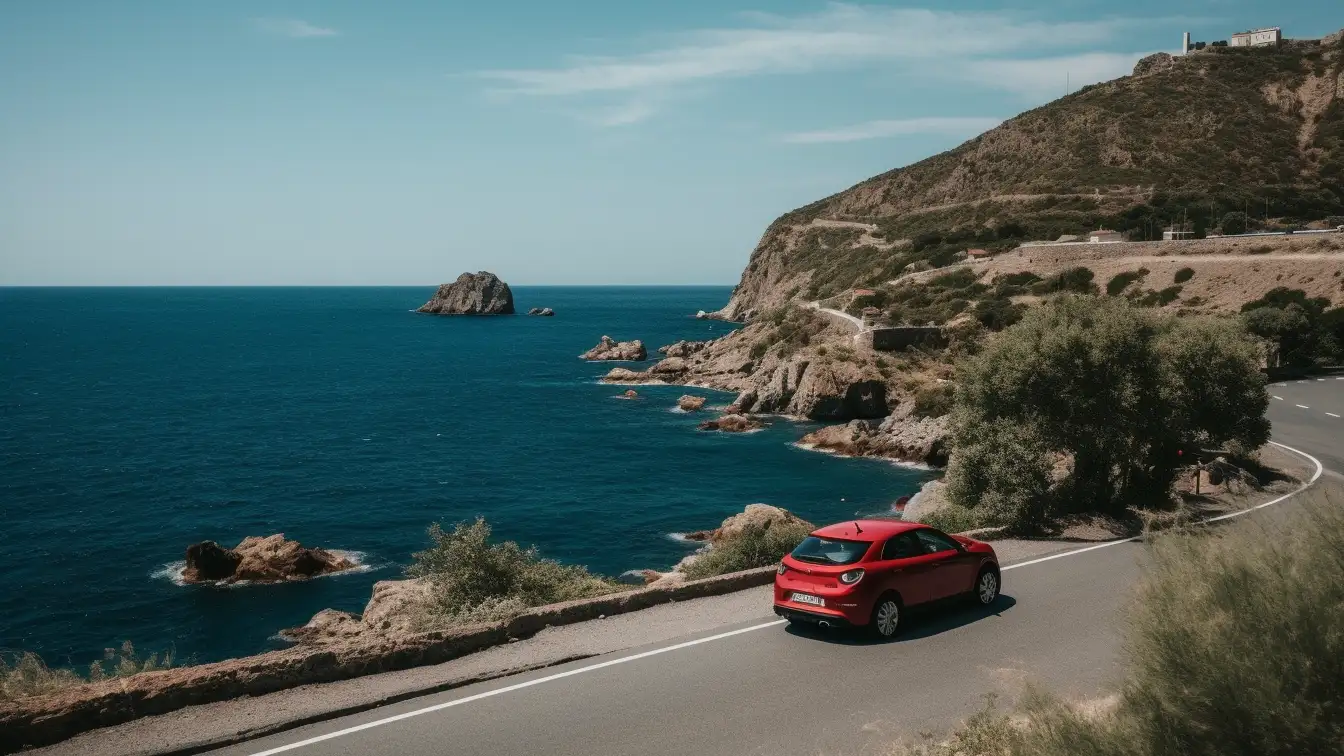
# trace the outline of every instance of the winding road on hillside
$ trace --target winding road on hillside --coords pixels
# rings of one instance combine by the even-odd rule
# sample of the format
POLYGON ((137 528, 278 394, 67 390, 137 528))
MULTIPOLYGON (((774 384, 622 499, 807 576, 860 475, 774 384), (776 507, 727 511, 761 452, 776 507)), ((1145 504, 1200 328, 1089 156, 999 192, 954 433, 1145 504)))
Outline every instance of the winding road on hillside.
MULTIPOLYGON (((898 736, 951 727, 980 705, 983 691, 1031 679, 1068 695, 1091 696, 1115 686, 1120 672, 1118 611, 1139 573, 1142 544, 1123 540, 1005 565, 1004 596, 991 609, 968 609, 923 617, 894 642, 872 643, 847 635, 791 631, 773 617, 767 598, 738 622, 696 635, 431 695, 253 740, 215 752, 232 756, 375 754, 423 755, 598 754, 806 755, 871 753, 898 736)), ((1317 458, 1327 468, 1318 485, 1340 487, 1344 463, 1344 380, 1332 378, 1272 384, 1270 413, 1275 441, 1317 458)), ((1291 517, 1296 507, 1292 499, 1247 515, 1267 524, 1291 517)))

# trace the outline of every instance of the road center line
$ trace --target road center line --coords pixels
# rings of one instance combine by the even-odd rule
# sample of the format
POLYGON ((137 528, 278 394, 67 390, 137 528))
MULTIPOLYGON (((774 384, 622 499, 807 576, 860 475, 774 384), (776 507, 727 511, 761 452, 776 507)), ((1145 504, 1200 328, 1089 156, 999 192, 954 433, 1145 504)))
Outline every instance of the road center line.
POLYGON ((1340 415, 1335 413, 1327 412, 1325 414, 1332 417, 1339 418, 1340 418, 1340 415))
POLYGON ((1305 405, 1298 404, 1294 405, 1299 408, 1305 409, 1309 409, 1309 407, 1305 405))
MULTIPOLYGON (((255 753, 249 756, 271 756, 369 729, 557 680, 751 632, 783 624, 787 620, 779 619, 706 637, 565 671, 414 710, 255 753)), ((1281 502, 1305 490, 1317 481, 1323 472, 1323 465, 1315 457, 1292 447, 1270 441, 1274 445, 1309 459, 1315 466, 1315 471, 1309 480, 1290 493, 1247 509, 1201 521, 1208 523, 1234 518, 1281 502)), ((1107 542, 1001 567, 1002 572, 1014 569, 1139 540, 1141 536, 1107 542)))
POLYGON ((1282 397, 1276 395, 1272 397, 1274 398, 1273 399, 1281 401, 1283 400, 1282 397))

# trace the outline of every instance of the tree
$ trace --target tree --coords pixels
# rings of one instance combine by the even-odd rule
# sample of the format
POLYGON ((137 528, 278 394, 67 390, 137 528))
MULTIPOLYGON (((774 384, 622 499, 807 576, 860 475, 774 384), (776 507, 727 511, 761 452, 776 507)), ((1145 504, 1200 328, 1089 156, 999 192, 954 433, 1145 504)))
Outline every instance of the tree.
POLYGON ((1277 286, 1259 299, 1242 306, 1242 319, 1246 330, 1265 341, 1268 348, 1270 366, 1289 365, 1307 366, 1316 363, 1318 359, 1333 356, 1339 345, 1332 333, 1335 316, 1325 314, 1331 300, 1324 297, 1307 297, 1303 290, 1277 286))
POLYGON ((1248 222, 1246 214, 1240 211, 1233 211, 1224 215, 1221 222, 1222 233, 1226 235, 1233 235, 1246 233, 1248 226, 1248 222))
MULTIPOLYGON (((1159 365, 1152 343, 1157 332, 1151 317, 1120 300, 1066 296, 1030 312, 979 355, 962 365, 954 419, 955 449, 974 444, 1001 420, 1027 428, 1052 450, 1073 457, 1070 484, 1080 509, 1114 510, 1137 439, 1148 439, 1161 425, 1159 365)), ((999 479, 991 487, 1010 488, 1015 484, 999 479)), ((974 507, 974 500, 954 500, 958 503, 974 507)))
POLYGON ((1163 442, 1151 445, 1142 480, 1163 488, 1178 465, 1177 449, 1198 448, 1221 448, 1231 444, 1244 449, 1258 448, 1269 440, 1270 425, 1265 415, 1270 400, 1260 368, 1260 353, 1250 336, 1233 320, 1208 318, 1178 319, 1169 320, 1156 343, 1162 370, 1162 400, 1166 408, 1165 423, 1169 431, 1163 442))
POLYGON ((997 521, 1027 530, 1042 526, 1045 517, 1058 510, 1123 512, 1125 505, 1168 492, 1178 465, 1177 450, 1191 446, 1235 443, 1253 449, 1267 441, 1266 395, 1255 345, 1233 320, 1161 319, 1120 299, 1062 296, 1033 311, 960 366, 953 419, 953 462, 948 472, 949 497, 963 507, 985 506, 997 521), (1063 461, 1058 481, 1040 476, 1063 461))

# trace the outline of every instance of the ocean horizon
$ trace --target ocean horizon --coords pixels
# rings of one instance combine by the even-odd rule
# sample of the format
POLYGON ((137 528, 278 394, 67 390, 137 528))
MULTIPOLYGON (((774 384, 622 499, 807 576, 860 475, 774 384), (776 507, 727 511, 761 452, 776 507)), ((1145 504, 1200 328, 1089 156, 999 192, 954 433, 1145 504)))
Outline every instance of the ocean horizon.
POLYGON ((128 639, 143 651, 175 650, 179 657, 211 662, 286 646, 274 635, 327 607, 360 612, 375 581, 400 578, 413 553, 427 546, 427 526, 487 518, 500 538, 537 546, 543 555, 611 575, 644 568, 666 569, 695 548, 675 535, 710 527, 755 501, 781 506, 817 522, 889 511, 895 498, 913 493, 934 473, 878 460, 852 459, 800 449, 794 443, 816 425, 776 419, 762 432, 739 435, 698 432, 699 416, 674 409, 681 393, 703 394, 712 408, 727 405, 732 394, 678 386, 639 386, 640 401, 617 400, 623 389, 598 380, 613 365, 577 359, 603 335, 644 341, 651 355, 665 343, 720 337, 737 326, 692 317, 726 303, 731 286, 512 286, 520 314, 510 317, 434 317, 411 312, 433 294, 434 286, 298 286, 0 287, 0 508, 0 561, 7 587, 0 599, 0 651, 37 651, 50 663, 84 665, 128 639), (188 586, 174 580, 188 544, 209 539, 231 547, 244 537, 276 534, 352 555, 363 564, 357 572, 280 585, 188 586), (528 317, 529 307, 554 307, 555 318, 528 317))

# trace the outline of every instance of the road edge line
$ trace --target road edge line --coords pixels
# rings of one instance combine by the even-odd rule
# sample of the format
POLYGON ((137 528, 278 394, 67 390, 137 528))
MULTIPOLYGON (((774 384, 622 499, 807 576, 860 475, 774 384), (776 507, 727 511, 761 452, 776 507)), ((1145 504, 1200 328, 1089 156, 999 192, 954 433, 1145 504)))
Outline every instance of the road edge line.
MULTIPOLYGON (((1235 518, 1277 504, 1301 493, 1316 483, 1323 473, 1324 467, 1318 459, 1305 452, 1271 440, 1270 444, 1299 455, 1310 461, 1316 467, 1310 479, 1294 490, 1275 499, 1238 511, 1197 521, 1195 524, 1203 525, 1235 518)), ((1001 567, 1001 571, 1028 566, 1060 558, 1108 547, 1142 540, 1144 536, 1140 535, 1101 543, 1082 548, 1038 558, 1001 567)))
POLYGON ((782 624, 787 620, 779 619, 651 650, 549 675, 410 711, 266 750, 250 754, 250 756, 271 756, 357 732, 515 691, 552 681, 633 661, 782 624))

